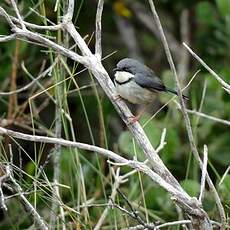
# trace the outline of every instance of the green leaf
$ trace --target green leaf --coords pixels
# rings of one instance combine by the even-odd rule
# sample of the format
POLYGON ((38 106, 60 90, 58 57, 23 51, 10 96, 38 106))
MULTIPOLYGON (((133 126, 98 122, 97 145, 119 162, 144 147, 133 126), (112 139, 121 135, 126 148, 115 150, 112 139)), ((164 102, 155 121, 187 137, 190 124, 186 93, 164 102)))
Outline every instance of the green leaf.
POLYGON ((169 210, 171 208, 172 204, 168 196, 168 194, 164 189, 160 187, 152 186, 145 194, 145 199, 147 206, 147 208, 151 209, 162 209, 162 207, 163 207, 169 210))
MULTIPOLYGON (((145 115, 143 115, 140 120, 141 125, 144 126, 144 130, 149 140, 155 149, 160 143, 161 135, 163 130, 162 125, 162 121, 157 120, 155 119, 149 120, 151 116, 145 115), (147 120, 149 122, 146 124, 147 120)), ((143 151, 139 148, 138 144, 134 141, 132 136, 129 131, 123 131, 119 137, 118 141, 118 145, 121 151, 133 157, 135 152, 139 160, 145 160, 146 158, 144 155, 143 151)), ((164 161, 165 162, 166 162, 174 157, 172 153, 176 152, 180 145, 180 142, 177 130, 170 127, 167 131, 165 140, 167 144, 164 147, 161 154, 164 161)))
POLYGON ((130 158, 133 158, 135 156, 135 152, 136 152, 138 161, 139 160, 143 160, 145 159, 144 156, 143 151, 139 148, 138 144, 134 141, 133 142, 133 138, 129 131, 125 131, 121 133, 118 139, 118 145, 120 150, 126 154, 130 156, 130 158))
POLYGON ((197 181, 187 179, 187 180, 181 182, 182 187, 183 187, 188 194, 193 197, 196 197, 199 193, 200 187, 199 183, 195 182, 197 181))
POLYGON ((225 16, 230 15, 230 1, 228 0, 216 0, 217 5, 220 12, 222 16, 225 16))
POLYGON ((213 137, 213 141, 210 141, 209 148, 209 156, 210 160, 214 160, 223 165, 226 166, 230 165, 229 148, 230 133, 228 132, 227 134, 227 132, 220 135, 213 137))
POLYGON ((230 205, 230 195, 229 197, 230 191, 230 175, 226 175, 226 176, 223 181, 220 185, 219 188, 221 195, 221 196, 226 204, 230 205))
MULTIPOLYGON (((133 141, 133 137, 130 133, 129 131, 123 131, 119 137, 118 142, 118 144, 119 148, 125 153, 133 157, 135 152, 136 152, 137 158, 140 160, 145 160, 146 158, 143 152, 135 141, 133 141)), ((154 147, 158 146, 158 145, 160 141, 161 133, 161 129, 160 131, 159 126, 155 120, 150 120, 146 126, 145 125, 144 130, 151 143, 154 147)), ((140 120, 140 122, 142 125, 142 126, 148 121, 150 117, 146 115, 143 115, 140 120)))
POLYGON ((214 8, 212 4, 206 1, 202 1, 196 5, 196 12, 197 20, 203 24, 212 25, 215 20, 215 12, 214 8))
POLYGON ((26 165, 26 170, 25 168, 26 173, 30 174, 28 175, 33 175, 35 171, 35 166, 33 162, 28 162, 26 165))

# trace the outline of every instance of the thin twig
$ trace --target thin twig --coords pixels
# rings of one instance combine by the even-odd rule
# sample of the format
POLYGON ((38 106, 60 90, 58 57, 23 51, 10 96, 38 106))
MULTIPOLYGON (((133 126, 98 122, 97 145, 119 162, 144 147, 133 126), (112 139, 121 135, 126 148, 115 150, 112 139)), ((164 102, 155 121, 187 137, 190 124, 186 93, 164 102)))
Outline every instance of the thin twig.
POLYGON ((187 112, 191 114, 194 114, 198 116, 203 117, 210 120, 220 123, 222 123, 222 124, 230 126, 230 121, 222 119, 212 116, 205 114, 201 112, 196 111, 194 110, 186 109, 187 112))
POLYGON ((15 40, 16 36, 16 34, 10 34, 12 35, 7 35, 5 36, 1 35, 0 38, 0 42, 5 42, 13 40, 15 40))
MULTIPOLYGON (((16 90, 7 92, 0 92, 0 96, 6 96, 19 93, 24 91, 31 87, 33 85, 41 78, 42 78, 51 72, 56 63, 56 61, 54 61, 54 63, 48 68, 43 72, 40 74, 39 75, 39 76, 26 85, 16 90)), ((24 67, 24 63, 23 62, 22 67, 24 67)))
POLYGON ((215 77, 217 81, 221 84, 225 91, 227 91, 230 95, 230 85, 227 83, 215 72, 194 52, 187 44, 183 42, 183 44, 188 51, 189 51, 192 56, 196 58, 196 60, 200 62, 200 64, 202 64, 210 73, 211 74, 215 77))
POLYGON ((159 146, 156 148, 156 151, 159 155, 159 152, 163 149, 166 144, 165 140, 166 134, 166 130, 167 132, 166 128, 164 128, 162 134, 161 133, 161 138, 159 146))
MULTIPOLYGON (((138 221, 141 225, 146 226, 145 222, 140 216, 138 212, 138 211, 135 210, 133 206, 129 200, 125 195, 126 194, 123 194, 118 188, 118 191, 119 193, 126 202, 131 211, 130 213, 133 218, 138 221)), ((151 228, 148 229, 153 229, 152 227, 154 227, 154 224, 151 228)))
MULTIPOLYGON (((150 7, 152 11, 155 22, 159 30, 161 37, 162 43, 164 47, 165 51, 169 64, 174 76, 177 87, 178 95, 182 110, 182 114, 184 118, 185 123, 191 147, 194 155, 196 159, 199 163, 200 167, 202 167, 201 161, 199 157, 199 154, 197 150, 193 136, 192 130, 190 122, 188 115, 186 111, 185 103, 183 99, 182 92, 179 80, 173 60, 164 32, 158 15, 156 11, 155 6, 152 0, 149 0, 150 7)), ((193 227, 206 228, 210 228, 210 221, 208 217, 208 216, 202 220, 198 220, 201 221, 200 226, 195 226, 193 227)), ((221 208, 220 211, 222 216, 224 214, 224 210, 217 192, 216 193, 217 197, 216 198, 217 205, 221 208)), ((215 190, 215 188, 211 181, 211 179, 209 178, 213 188, 212 190, 215 190)), ((225 224, 225 217, 223 221, 223 218, 222 220, 225 224)), ((192 222, 195 224, 196 221, 192 222)), ((198 217, 194 217, 195 219, 198 217)))
MULTIPOLYGON (((126 182, 126 180, 123 180, 121 176, 120 175, 120 169, 119 167, 116 171, 116 173, 113 173, 114 179, 115 180, 112 188, 112 192, 109 200, 108 205, 104 210, 101 215, 95 227, 94 226, 94 230, 100 230, 104 222, 106 217, 108 214, 109 210, 113 204, 115 200, 115 198, 117 194, 117 190, 122 183, 126 182)), ((113 169, 114 168, 111 168, 112 172, 114 172, 113 169)))
POLYGON ((68 4, 67 13, 62 17, 66 19, 63 19, 63 21, 65 21, 67 23, 72 21, 74 12, 74 0, 68 0, 68 4))
POLYGON ((26 198, 23 192, 21 187, 20 186, 16 181, 14 178, 10 168, 10 166, 6 166, 6 171, 9 176, 9 179, 13 184, 15 190, 19 195, 19 199, 22 204, 27 212, 27 213, 31 215, 35 221, 35 225, 36 224, 38 229, 44 230, 48 230, 47 224, 45 222, 26 198))
POLYGON ((49 143, 55 144, 56 143, 64 146, 77 148, 82 149, 93 152, 97 152, 102 155, 110 158, 117 162, 122 163, 126 163, 130 167, 137 170, 142 172, 150 177, 153 181, 157 183, 169 192, 174 197, 173 199, 187 212, 193 215, 204 216, 205 212, 201 209, 196 199, 190 197, 187 193, 182 190, 178 190, 172 185, 167 182, 163 179, 156 173, 154 172, 144 163, 139 162, 135 160, 128 160, 113 152, 112 151, 95 146, 78 142, 74 142, 66 140, 59 138, 55 138, 26 134, 14 131, 0 127, 0 134, 7 135, 12 137, 29 141, 49 143))
POLYGON ((11 0, 11 3, 17 16, 22 29, 25 30, 26 30, 26 28, 23 22, 23 20, 19 12, 16 2, 13 0, 11 0))
POLYGON ((5 199, 4 194, 2 190, 3 183, 8 179, 10 175, 9 176, 9 172, 8 170, 4 170, 2 166, 4 165, 0 165, 1 174, 2 173, 6 173, 4 174, 0 177, 0 208, 4 209, 6 211, 8 210, 6 205, 5 203, 6 197, 5 199))
POLYGON ((191 223, 191 220, 178 220, 180 221, 175 221, 169 222, 156 226, 155 230, 156 229, 159 229, 164 227, 176 225, 181 225, 191 223))
MULTIPOLYGON (((63 26, 62 23, 55 25, 51 25, 45 26, 41 25, 37 25, 29 22, 23 21, 23 24, 27 26, 28 28, 40 30, 45 30, 56 31, 60 29, 62 29, 63 26)), ((17 23, 19 23, 19 19, 16 18, 12 16, 10 16, 11 20, 17 23)))
MULTIPOLYGON (((195 110, 186 109, 186 110, 188 113, 196 115, 210 120, 230 126, 230 121, 222 119, 212 116, 206 114, 195 110)), ((175 102, 177 106, 180 110, 181 109, 181 105, 177 102, 174 99, 174 104, 175 102)))
MULTIPOLYGON (((63 22, 67 30, 74 39, 81 51, 85 55, 84 57, 68 49, 53 42, 48 39, 37 33, 32 32, 28 30, 24 30, 15 26, 5 11, 1 11, 2 8, 0 8, 0 13, 5 17, 9 24, 12 23, 12 30, 16 33, 19 38, 26 38, 30 41, 34 41, 38 42, 41 46, 45 46, 51 48, 60 53, 70 58, 75 61, 77 61, 84 65, 90 70, 112 102, 115 108, 130 130, 133 134, 136 139, 138 144, 142 147, 144 152, 146 156, 149 160, 152 166, 156 172, 172 185, 181 191, 183 190, 177 180, 173 176, 164 164, 158 155, 143 131, 143 129, 137 121, 135 124, 130 124, 129 119, 132 115, 130 111, 125 103, 121 101, 119 102, 115 100, 117 94, 114 86, 108 74, 102 65, 102 64, 91 52, 86 44, 84 40, 76 30, 72 22, 69 21, 71 17, 64 17, 63 22)), ((74 0, 70 0, 70 4, 74 4, 74 0)), ((71 10, 69 7, 69 15, 71 15, 71 10)))
POLYGON ((59 45, 55 42, 51 41, 48 39, 37 33, 34 33, 29 31, 25 31, 19 28, 16 28, 11 30, 15 30, 14 32, 19 36, 25 37, 30 40, 34 40, 34 41, 38 42, 44 46, 52 48, 58 52, 59 52, 68 57, 69 57, 74 60, 81 63, 82 64, 88 66, 89 63, 86 57, 83 57, 72 51, 60 45, 59 45))
POLYGON ((102 55, 102 51, 101 38, 101 22, 102 14, 103 10, 104 0, 98 0, 97 10, 96 17, 96 21, 95 19, 96 25, 96 30, 95 35, 96 39, 95 44, 95 55, 99 57, 97 58, 101 59, 102 55))
POLYGON ((17 27, 15 25, 14 23, 13 23, 10 17, 2 7, 0 7, 0 15, 4 17, 8 23, 9 25, 12 29, 17 27))
POLYGON ((205 180, 207 172, 207 168, 208 154, 208 149, 206 145, 204 145, 204 150, 203 155, 204 153, 203 161, 203 165, 202 172, 201 181, 200 192, 199 199, 198 199, 200 203, 202 203, 202 199, 204 195, 205 185, 205 180))
POLYGON ((222 184, 225 178, 228 174, 229 170, 230 172, 230 167, 229 165, 222 177, 218 185, 219 186, 222 184))
MULTIPOLYGON (((184 118, 185 123, 190 144, 193 153, 196 160, 198 161, 200 168, 202 168, 202 162, 199 156, 199 155, 195 142, 193 135, 191 126, 190 121, 188 116, 183 98, 178 76, 176 70, 169 48, 160 20, 155 8, 155 6, 152 0, 149 0, 149 2, 155 21, 160 32, 162 41, 165 51, 169 64, 175 78, 176 83, 178 92, 179 102, 180 100, 182 114, 184 118)), ((217 206, 219 210, 221 221, 223 225, 223 227, 226 223, 226 218, 223 206, 222 205, 220 198, 207 172, 206 177, 206 178, 210 188, 212 191, 214 195, 217 206)), ((208 217, 207 216, 206 221, 203 222, 204 226, 202 227, 210 227, 210 222, 208 217)))

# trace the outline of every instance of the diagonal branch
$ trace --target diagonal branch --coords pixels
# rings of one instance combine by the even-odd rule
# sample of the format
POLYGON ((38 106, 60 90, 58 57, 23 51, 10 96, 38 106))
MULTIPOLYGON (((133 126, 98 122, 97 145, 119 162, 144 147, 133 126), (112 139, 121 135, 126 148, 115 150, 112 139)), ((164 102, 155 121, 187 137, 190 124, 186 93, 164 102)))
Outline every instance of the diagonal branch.
POLYGON ((95 37, 96 35, 95 48, 95 55, 97 55, 100 60, 102 56, 101 36, 101 21, 103 9, 104 0, 98 0, 97 10, 96 17, 96 30, 95 37))
POLYGON ((0 7, 0 15, 4 17, 8 23, 9 25, 12 29, 16 27, 16 26, 12 21, 10 17, 2 7, 0 7))
POLYGON ((43 230, 48 230, 48 228, 47 224, 43 219, 38 213, 36 210, 27 199, 24 194, 21 187, 17 182, 13 176, 12 170, 11 169, 9 165, 7 166, 6 167, 6 174, 7 174, 9 178, 8 180, 12 182, 13 186, 13 190, 14 190, 20 195, 18 196, 21 203, 24 207, 28 214, 32 216, 35 222, 37 228, 43 230))
MULTIPOLYGON (((179 99, 181 106, 182 115, 183 115, 186 127, 189 140, 192 151, 195 158, 199 164, 199 165, 201 169, 203 165, 198 152, 193 135, 191 126, 189 118, 187 113, 186 110, 185 104, 183 100, 182 93, 179 80, 174 63, 172 57, 163 29, 158 15, 156 11, 155 6, 152 0, 148 0, 156 23, 161 35, 162 44, 163 44, 168 61, 171 69, 175 78, 176 83, 178 92, 179 99)), ((206 175, 206 179, 209 185, 209 186, 213 193, 215 198, 216 203, 218 207, 221 219, 221 221, 223 225, 224 226, 226 222, 226 218, 223 206, 222 206, 220 198, 210 178, 208 172, 206 175)), ((206 227, 206 223, 210 228, 210 222, 207 218, 207 223, 203 222, 206 227)))
POLYGON ((24 37, 28 39, 28 40, 32 40, 37 42, 41 44, 43 46, 51 48, 60 53, 72 59, 73 60, 78 62, 86 66, 90 65, 89 64, 88 58, 77 54, 74 52, 48 39, 37 33, 28 31, 29 30, 25 31, 21 29, 16 27, 17 28, 12 29, 16 34, 19 37, 24 37))
POLYGON ((25 30, 26 30, 26 28, 23 22, 23 20, 20 14, 16 3, 15 0, 11 0, 11 3, 15 12, 17 16, 22 29, 25 30))
POLYGON ((126 165, 138 171, 142 172, 151 178, 151 180, 155 182, 168 191, 172 195, 172 199, 179 205, 187 212, 191 215, 198 216, 204 218, 206 214, 200 206, 200 205, 196 198, 192 198, 184 191, 179 190, 169 183, 167 182, 160 176, 152 170, 144 163, 134 160, 129 160, 109 150, 96 146, 83 143, 70 141, 59 138, 56 138, 41 136, 25 134, 0 127, 0 134, 5 135, 19 139, 36 142, 40 142, 54 144, 59 144, 63 146, 76 148, 92 152, 96 152, 104 156, 112 159, 117 162, 123 164, 121 165, 126 165))
POLYGON ((183 44, 185 47, 195 59, 209 71, 222 86, 224 90, 230 94, 230 85, 227 83, 215 72, 198 56, 186 43, 183 43, 183 44))
POLYGON ((207 168, 208 154, 208 149, 206 145, 204 145, 204 151, 203 155, 204 153, 203 162, 202 172, 201 181, 201 185, 199 199, 198 199, 200 203, 202 203, 203 195, 204 197, 205 184, 205 180, 207 172, 207 168))
MULTIPOLYGON (((67 16, 65 15, 63 19, 63 26, 70 34, 74 39, 84 56, 79 55, 69 49, 59 45, 42 36, 41 34, 22 29, 17 27, 13 23, 12 31, 15 32, 18 37, 26 38, 30 41, 37 41, 40 45, 51 48, 60 53, 86 66, 90 70, 101 86, 113 104, 120 116, 126 124, 139 144, 143 150, 146 156, 149 160, 152 167, 159 175, 169 183, 182 192, 183 190, 180 185, 164 164, 158 155, 156 151, 152 146, 145 133, 143 129, 138 122, 131 124, 129 121, 129 119, 132 115, 129 109, 125 103, 121 101, 118 101, 115 99, 117 95, 114 85, 105 69, 104 68, 100 60, 92 54, 90 50, 86 44, 84 40, 80 35, 75 28, 73 24, 70 20, 71 10, 69 6, 67 16)), ((4 10, 3 14, 10 24, 11 19, 4 10)), ((69 0, 73 7, 74 2, 73 0, 69 0)), ((0 9, 0 15, 1 13, 1 7, 0 9)))
POLYGON ((5 42, 13 40, 15 40, 16 36, 16 34, 10 34, 12 35, 0 36, 0 42, 5 42))

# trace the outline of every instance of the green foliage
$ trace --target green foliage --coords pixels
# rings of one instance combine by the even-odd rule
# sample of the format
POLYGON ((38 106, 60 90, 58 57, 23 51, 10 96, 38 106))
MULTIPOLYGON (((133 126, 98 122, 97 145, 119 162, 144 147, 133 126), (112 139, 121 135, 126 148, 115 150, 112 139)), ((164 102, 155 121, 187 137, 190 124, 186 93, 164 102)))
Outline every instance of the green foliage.
MULTIPOLYGON (((62 118, 62 138, 96 145, 116 152, 129 159, 147 160, 144 154, 118 116, 113 106, 96 82, 92 81, 87 71, 77 74, 82 70, 82 66, 44 47, 19 40, 18 58, 16 76, 16 89, 31 81, 21 67, 22 61, 34 78, 51 65, 54 58, 59 57, 58 63, 50 74, 39 80, 27 90, 12 96, 0 96, 0 125, 20 132, 55 136, 55 101, 60 98, 59 108, 62 118), (64 92, 57 96, 57 81, 54 72, 64 81, 58 84, 64 92), (17 104, 11 104, 15 95, 17 104)), ((62 148, 60 162, 60 197, 55 200, 64 208, 67 229, 90 229, 97 223, 106 206, 98 207, 94 204, 107 204, 111 195, 114 182, 111 167, 106 158, 95 153, 69 148, 62 148), (93 205, 86 208, 85 204, 93 205)), ((182 43, 181 28, 181 14, 186 8, 189 13, 188 25, 190 45, 201 58, 229 84, 230 74, 229 62, 230 58, 230 0, 185 1, 177 0, 156 1, 156 6, 165 31, 173 36, 178 45, 182 43)), ((159 145, 163 128, 167 130, 164 147, 158 154, 189 195, 198 197, 200 189, 200 170, 195 160, 191 157, 191 163, 187 162, 191 151, 182 115, 175 103, 171 102, 150 119, 155 112, 169 101, 173 95, 161 93, 149 108, 153 110, 140 118, 140 123, 154 148, 159 145)), ((0 138, 1 143, 0 152, 7 156, 10 142, 13 146, 14 167, 14 175, 25 192, 29 192, 26 196, 42 217, 48 222, 51 214, 53 177, 53 166, 54 146, 36 147, 30 142, 19 144, 4 136, 0 138)), ((203 144, 208 145, 208 171, 217 189, 225 209, 229 213, 230 176, 226 175, 222 178, 230 164, 229 149, 230 134, 229 126, 190 114, 189 116, 199 153, 202 158, 203 144)), ((178 214, 175 210, 175 206, 168 193, 144 174, 134 173, 119 188, 144 220, 165 222, 178 219, 178 214)), ((189 86, 186 93, 190 99, 187 103, 187 107, 192 110, 200 110, 205 114, 230 121, 230 104, 229 95, 224 91, 219 82, 188 54, 190 59, 184 82, 188 82, 197 70, 202 69, 189 86), (206 93, 201 107, 201 99, 205 79, 207 83, 206 93)), ((136 15, 133 8, 135 1, 131 0, 125 7, 130 13, 130 17, 125 17, 124 24, 129 21, 135 32, 136 43, 145 63, 157 73, 168 87, 175 89, 175 81, 159 39, 136 15)), ((114 8, 114 1, 105 1, 102 25, 103 58, 115 51, 117 52, 102 61, 111 76, 115 63, 130 54, 117 27, 117 12, 114 8)), ((91 50, 94 50, 94 41, 96 1, 82 0, 76 2, 74 16, 75 25, 78 31, 85 39, 91 50)), ((44 17, 55 23, 62 18, 54 12, 55 1, 26 1, 20 0, 19 9, 26 21, 44 26, 47 22, 44 17), (41 17, 32 12, 28 13, 30 7, 34 7, 41 17)), ((0 92, 12 91, 12 72, 16 50, 15 41, 0 43, 0 92)), ((33 228, 33 222, 23 210, 18 199, 10 198, 6 202, 8 209, 7 214, 0 223, 0 229, 16 228, 20 229, 33 228)), ((109 213, 105 221, 105 228, 118 229, 139 224, 119 209, 113 208, 109 213)), ((203 206, 213 220, 218 220, 218 213, 213 196, 207 187, 205 191, 203 206)), ((73 47, 74 41, 63 32, 39 32, 66 47, 73 47)), ((0 18, 0 35, 11 34, 10 29, 4 19, 0 18)), ((128 209, 127 201, 118 193, 114 202, 128 209)), ((15 15, 13 9, 5 1, 1 1, 0 6, 6 9, 10 14, 15 15)), ((58 9, 60 16, 65 9, 67 1, 61 0, 58 9)), ((147 2, 138 0, 146 9, 144 16, 150 12, 147 2)), ((130 168, 122 165, 120 175, 130 172, 130 168)), ((174 57, 176 65, 180 60, 176 60, 176 56, 180 56, 181 46, 174 57)), ((60 214, 56 216, 59 222, 57 228, 61 227, 60 214)), ((6 157, 1 156, 1 162, 6 163, 6 157)), ((72 49, 80 54, 76 47, 72 49)), ((171 42, 170 35, 167 40, 171 42)))
POLYGON ((214 6, 209 2, 207 1, 201 1, 200 3, 196 4, 196 12, 197 20, 200 22, 209 26, 213 25, 214 21, 215 23, 215 18, 216 14, 214 6))
POLYGON ((230 16, 230 1, 228 0, 216 0, 217 5, 220 12, 222 16, 230 16))
POLYGON ((197 197, 199 194, 200 188, 200 184, 197 182, 196 181, 187 179, 188 180, 181 181, 181 184, 182 186, 189 195, 193 197, 197 197))
POLYGON ((230 196, 229 198, 230 190, 230 175, 226 175, 226 176, 223 181, 219 186, 219 190, 221 195, 223 198, 223 200, 225 200, 228 211, 229 213, 230 209, 230 196))

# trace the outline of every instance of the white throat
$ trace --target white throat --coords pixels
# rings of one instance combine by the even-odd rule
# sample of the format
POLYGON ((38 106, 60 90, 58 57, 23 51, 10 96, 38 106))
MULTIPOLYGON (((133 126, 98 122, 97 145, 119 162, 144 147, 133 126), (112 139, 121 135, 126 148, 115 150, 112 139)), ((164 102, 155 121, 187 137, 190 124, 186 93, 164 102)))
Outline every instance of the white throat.
POLYGON ((134 75, 128 72, 122 71, 116 71, 115 75, 113 76, 115 76, 115 80, 120 83, 126 82, 127 81, 131 78, 134 78, 134 75))

